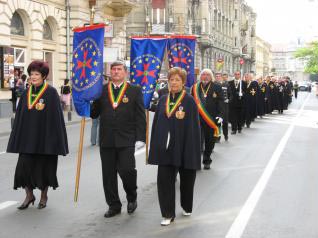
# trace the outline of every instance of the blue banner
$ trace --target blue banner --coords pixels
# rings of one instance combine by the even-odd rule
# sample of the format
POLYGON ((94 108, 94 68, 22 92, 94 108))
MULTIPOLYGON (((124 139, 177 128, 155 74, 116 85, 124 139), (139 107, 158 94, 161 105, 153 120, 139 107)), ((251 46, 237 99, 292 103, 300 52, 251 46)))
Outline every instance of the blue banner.
POLYGON ((102 92, 103 82, 103 60, 104 38, 104 25, 102 24, 74 29, 73 46, 72 76, 72 93, 74 105, 77 113, 83 117, 90 117, 90 101, 99 98, 102 92))
POLYGON ((130 73, 130 80, 132 84, 139 85, 141 86, 144 98, 144 104, 145 110, 149 108, 152 97, 155 90, 157 81, 159 77, 163 58, 165 52, 167 39, 161 38, 131 38, 131 50, 130 73))
POLYGON ((180 36, 178 37, 173 37, 168 40, 167 47, 168 52, 169 66, 170 68, 175 67, 179 67, 185 69, 187 72, 187 82, 185 86, 190 87, 195 83, 194 68, 195 47, 196 39, 194 36, 180 36))

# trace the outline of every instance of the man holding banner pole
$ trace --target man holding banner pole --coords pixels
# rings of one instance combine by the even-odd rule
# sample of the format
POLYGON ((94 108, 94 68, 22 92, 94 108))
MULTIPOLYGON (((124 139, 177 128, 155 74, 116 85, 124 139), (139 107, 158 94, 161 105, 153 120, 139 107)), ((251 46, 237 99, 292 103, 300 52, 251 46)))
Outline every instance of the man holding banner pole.
POLYGON ((96 118, 100 115, 100 153, 102 165, 103 183, 106 200, 109 208, 104 217, 109 218, 121 213, 121 209, 122 205, 118 193, 118 189, 117 172, 121 178, 128 202, 127 209, 128 214, 133 213, 137 207, 137 171, 135 168, 135 158, 134 156, 135 150, 144 146, 146 130, 146 120, 142 93, 140 87, 132 85, 126 82, 127 72, 127 67, 123 61, 114 61, 111 66, 111 81, 104 86, 101 97, 93 102, 91 109, 91 117, 96 118))

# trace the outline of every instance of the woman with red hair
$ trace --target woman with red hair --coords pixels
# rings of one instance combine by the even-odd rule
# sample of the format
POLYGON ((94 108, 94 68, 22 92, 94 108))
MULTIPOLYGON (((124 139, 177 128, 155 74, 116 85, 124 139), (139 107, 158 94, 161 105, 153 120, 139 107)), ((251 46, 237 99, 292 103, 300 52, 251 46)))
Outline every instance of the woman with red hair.
POLYGON ((25 210, 31 203, 34 204, 35 198, 33 191, 36 187, 41 190, 41 197, 38 205, 38 209, 45 208, 47 203, 48 197, 47 198, 48 187, 55 189, 58 187, 58 183, 56 174, 57 170, 58 155, 64 155, 68 154, 68 145, 66 131, 63 114, 61 109, 59 97, 57 91, 45 81, 49 73, 49 68, 47 63, 42 61, 36 60, 29 65, 27 71, 30 77, 31 85, 28 89, 24 91, 18 104, 16 115, 12 131, 8 143, 7 152, 20 154, 19 156, 15 172, 14 183, 14 190, 21 187, 25 189, 26 197, 24 201, 17 209, 25 210))

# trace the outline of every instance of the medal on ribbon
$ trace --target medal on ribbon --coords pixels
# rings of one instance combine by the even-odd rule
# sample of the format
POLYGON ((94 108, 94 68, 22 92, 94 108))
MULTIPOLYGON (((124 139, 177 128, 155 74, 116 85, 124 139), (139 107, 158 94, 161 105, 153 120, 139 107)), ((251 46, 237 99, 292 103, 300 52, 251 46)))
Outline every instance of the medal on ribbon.
POLYGON ((40 102, 40 98, 41 98, 48 87, 48 84, 46 83, 45 82, 41 89, 38 93, 33 93, 32 91, 33 86, 30 86, 28 90, 27 97, 27 105, 29 110, 31 110, 35 105, 36 110, 43 110, 45 106, 44 101, 42 98, 40 102), (34 98, 31 96, 34 95, 34 98))
POLYGON ((184 113, 183 108, 181 105, 178 110, 175 114, 176 114, 176 118, 179 119, 183 119, 185 115, 185 111, 184 113))
POLYGON ((173 105, 169 105, 171 104, 170 101, 170 91, 169 93, 166 100, 166 114, 169 119, 173 113, 174 113, 181 102, 185 96, 186 94, 185 90, 183 90, 178 97, 176 101, 173 105))
MULTIPOLYGON (((128 86, 128 83, 125 81, 122 86, 120 90, 116 99, 115 98, 113 90, 111 83, 108 84, 108 91, 109 99, 112 105, 113 109, 116 109, 118 107, 122 100, 125 94, 126 90, 128 86)), ((128 98, 126 98, 124 103, 128 102, 128 98)))

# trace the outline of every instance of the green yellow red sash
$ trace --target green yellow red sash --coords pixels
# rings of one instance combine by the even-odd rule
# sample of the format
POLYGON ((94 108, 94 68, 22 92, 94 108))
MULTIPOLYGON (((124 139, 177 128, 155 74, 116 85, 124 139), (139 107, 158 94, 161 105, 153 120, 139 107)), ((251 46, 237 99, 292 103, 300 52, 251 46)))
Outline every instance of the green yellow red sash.
POLYGON ((115 98, 112 86, 112 83, 109 83, 108 86, 108 93, 109 99, 112 105, 113 109, 116 109, 119 105, 120 104, 125 93, 127 89, 128 85, 129 84, 125 81, 122 86, 120 90, 116 99, 115 98))
POLYGON ((166 114, 169 119, 173 113, 174 113, 181 102, 185 96, 187 91, 183 90, 182 91, 178 97, 175 103, 171 108, 170 105, 170 91, 169 93, 166 100, 166 114))
POLYGON ((45 82, 41 89, 36 95, 34 99, 32 101, 32 90, 33 86, 30 86, 28 90, 27 97, 28 101, 27 99, 27 105, 29 110, 31 110, 34 106, 39 100, 42 96, 48 87, 48 84, 46 83, 45 82))
POLYGON ((199 90, 200 88, 198 84, 200 83, 197 83, 193 85, 193 95, 199 111, 199 113, 208 126, 214 130, 214 137, 219 137, 220 135, 220 130, 219 128, 213 120, 212 116, 207 112, 200 98, 199 94, 199 90))

